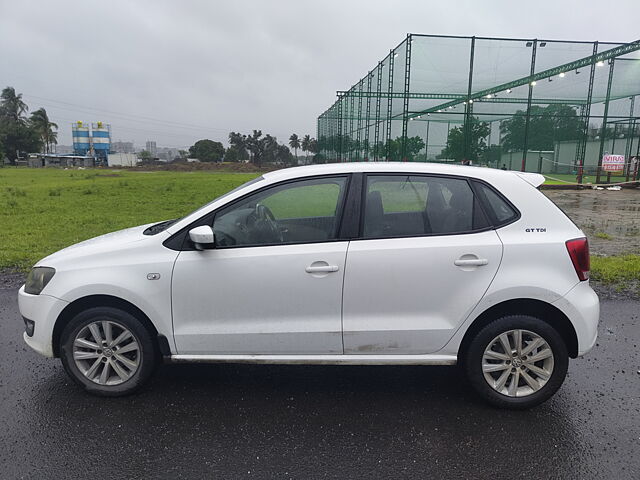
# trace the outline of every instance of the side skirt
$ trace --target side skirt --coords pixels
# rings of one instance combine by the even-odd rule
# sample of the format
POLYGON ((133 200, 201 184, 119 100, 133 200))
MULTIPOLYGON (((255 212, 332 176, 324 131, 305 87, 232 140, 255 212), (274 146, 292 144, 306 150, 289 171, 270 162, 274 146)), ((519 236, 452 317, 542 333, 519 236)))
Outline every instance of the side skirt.
POLYGON ((260 364, 287 364, 352 365, 455 365, 457 361, 457 355, 335 355, 190 355, 178 354, 165 357, 166 363, 237 363, 260 364))

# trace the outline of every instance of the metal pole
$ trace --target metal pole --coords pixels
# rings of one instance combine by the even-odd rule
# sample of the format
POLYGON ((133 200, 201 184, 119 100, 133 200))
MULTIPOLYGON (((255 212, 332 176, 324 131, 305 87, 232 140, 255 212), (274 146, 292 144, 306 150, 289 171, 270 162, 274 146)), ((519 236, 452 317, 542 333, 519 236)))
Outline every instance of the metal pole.
POLYGON ((625 162, 627 163, 625 167, 626 173, 626 177, 625 181, 629 181, 630 172, 631 166, 630 161, 633 139, 633 132, 634 130, 633 125, 635 122, 632 117, 633 117, 634 108, 635 100, 635 95, 630 97, 630 109, 628 122, 627 127, 627 135, 625 149, 625 162))
MULTIPOLYGON (((463 160, 467 160, 469 155, 469 150, 471 139, 471 127, 470 122, 472 111, 472 101, 471 94, 472 96, 473 73, 476 37, 474 35, 471 39, 470 53, 468 85, 467 98, 465 104, 465 113, 463 129, 464 146, 463 153, 463 160)), ((449 124, 448 122, 447 137, 447 145, 449 138, 449 124)))
POLYGON ((410 74, 411 52, 412 39, 411 34, 408 34, 406 39, 405 62, 405 81, 404 86, 403 119, 401 143, 401 150, 400 154, 402 161, 407 161, 407 153, 406 149, 407 145, 408 125, 409 91, 410 93, 410 74))
POLYGON ((380 61, 378 65, 377 84, 376 107, 375 131, 374 133, 374 161, 377 161, 379 158, 379 142, 380 124, 381 120, 380 117, 381 103, 382 83, 382 79, 383 65, 380 61))
POLYGON ((343 104, 343 98, 344 97, 340 96, 338 102, 338 112, 337 139, 337 143, 336 158, 338 162, 342 162, 343 160, 342 156, 343 152, 343 129, 342 120, 343 112, 342 114, 343 104))
POLYGON ((429 134, 429 130, 430 122, 431 121, 427 120, 425 142, 425 162, 429 161, 428 160, 428 148, 429 134))
MULTIPOLYGON (((583 179, 584 168, 586 152, 586 146, 588 139, 588 135, 590 112, 595 74, 596 62, 592 61, 590 69, 590 76, 586 102, 583 113, 583 134, 580 142, 577 146, 576 158, 579 162, 577 181, 577 183, 581 184, 583 179)), ((596 40, 593 47, 593 56, 597 54, 598 48, 598 43, 596 40)))
MULTIPOLYGON (((527 105, 527 109, 525 121, 525 127, 523 147, 523 155, 521 169, 524 172, 526 168, 526 164, 528 145, 528 140, 530 120, 531 110, 531 106, 533 94, 533 80, 529 84, 529 88, 527 105)), ((537 45, 537 39, 534 39, 532 45, 532 52, 530 72, 531 78, 535 73, 535 64, 537 45)))
POLYGON ((386 132, 386 161, 390 160, 389 159, 390 148, 391 138, 391 116, 392 118, 393 88, 394 64, 395 49, 391 50, 389 58, 390 58, 389 68, 388 91, 389 94, 388 99, 387 110, 386 127, 387 131, 386 132))
POLYGON ((638 138, 636 153, 636 169, 634 175, 634 180, 636 180, 640 179, 640 135, 638 138))
POLYGON ((373 73, 370 71, 368 75, 367 86, 367 91, 369 95, 367 96, 366 117, 366 127, 364 145, 364 160, 369 162, 369 144, 370 122, 370 116, 371 96, 370 96, 372 84, 372 79, 373 73))
POLYGON ((362 101, 363 79, 359 83, 359 92, 360 94, 358 100, 358 113, 357 124, 356 143, 357 149, 356 156, 356 160, 360 160, 361 153, 362 149, 361 141, 362 121, 363 121, 362 114, 362 101))
POLYGON ((348 149, 348 157, 349 161, 352 161, 354 152, 354 134, 354 114, 355 110, 354 106, 355 100, 353 94, 355 86, 350 89, 349 95, 350 93, 349 111, 349 126, 348 149))
POLYGON ((615 60, 613 57, 610 61, 610 65, 605 103, 602 123, 600 147, 599 154, 596 177, 596 183, 600 183, 601 170, 604 151, 604 146, 606 134, 606 128, 608 116, 609 103, 614 70, 615 60))

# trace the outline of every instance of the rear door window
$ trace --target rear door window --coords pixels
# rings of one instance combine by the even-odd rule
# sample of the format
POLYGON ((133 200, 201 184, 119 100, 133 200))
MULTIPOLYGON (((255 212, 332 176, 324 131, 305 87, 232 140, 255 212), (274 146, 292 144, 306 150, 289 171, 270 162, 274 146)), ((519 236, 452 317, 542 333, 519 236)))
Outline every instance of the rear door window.
POLYGON ((436 177, 417 175, 369 175, 367 179, 365 195, 362 233, 364 238, 380 238, 402 236, 443 235, 474 231, 488 227, 488 223, 467 181, 459 178, 436 177))

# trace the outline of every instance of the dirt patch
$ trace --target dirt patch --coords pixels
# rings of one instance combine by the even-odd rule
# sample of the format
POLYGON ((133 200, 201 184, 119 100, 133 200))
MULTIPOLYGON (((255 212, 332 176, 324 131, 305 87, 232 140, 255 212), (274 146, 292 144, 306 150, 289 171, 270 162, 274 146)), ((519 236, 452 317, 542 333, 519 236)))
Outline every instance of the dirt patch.
POLYGON ((620 191, 594 190, 544 190, 543 192, 571 218, 587 235, 589 240, 591 253, 597 255, 618 255, 627 253, 640 254, 640 189, 624 189, 620 191))
POLYGON ((10 290, 19 288, 24 282, 26 278, 26 274, 22 272, 18 272, 6 270, 0 270, 0 290, 10 290))
POLYGON ((139 166, 127 168, 128 171, 178 171, 182 172, 199 171, 223 172, 236 173, 264 173, 282 168, 281 166, 276 166, 270 165, 258 167, 250 163, 224 163, 194 162, 182 162, 175 163, 156 165, 139 166))

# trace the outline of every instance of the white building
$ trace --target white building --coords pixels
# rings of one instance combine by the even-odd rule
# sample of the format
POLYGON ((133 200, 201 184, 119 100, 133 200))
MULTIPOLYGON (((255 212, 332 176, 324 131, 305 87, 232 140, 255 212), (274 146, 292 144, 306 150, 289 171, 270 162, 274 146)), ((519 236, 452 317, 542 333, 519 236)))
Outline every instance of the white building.
POLYGON ((114 153, 108 155, 108 166, 118 166, 127 167, 136 166, 138 162, 136 153, 114 153))

